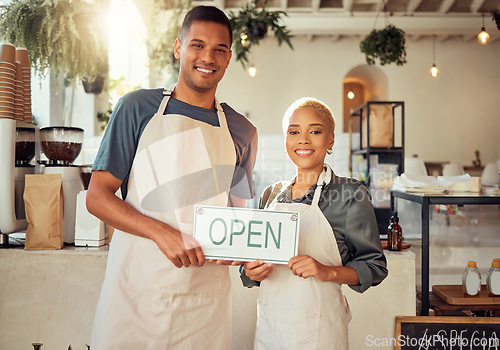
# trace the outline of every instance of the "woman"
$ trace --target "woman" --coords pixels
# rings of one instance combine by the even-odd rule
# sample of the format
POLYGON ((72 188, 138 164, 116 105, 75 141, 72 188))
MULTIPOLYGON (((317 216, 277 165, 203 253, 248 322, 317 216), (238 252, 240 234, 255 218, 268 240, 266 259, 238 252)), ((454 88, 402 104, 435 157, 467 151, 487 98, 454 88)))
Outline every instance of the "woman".
POLYGON ((355 180, 336 176, 328 165, 324 163, 326 155, 332 153, 335 123, 331 110, 321 101, 311 98, 303 98, 296 101, 288 108, 283 119, 287 154, 296 166, 296 176, 288 183, 281 182, 267 187, 261 198, 261 209, 295 211, 300 214, 300 230, 298 254, 289 261, 288 266, 265 264, 261 261, 246 262, 243 266, 242 279, 247 286, 260 284, 255 342, 255 349, 348 349, 348 323, 351 317, 347 302, 341 290, 341 284, 347 284, 357 292, 363 292, 371 286, 377 285, 387 276, 386 261, 381 245, 374 212, 366 186, 355 180))

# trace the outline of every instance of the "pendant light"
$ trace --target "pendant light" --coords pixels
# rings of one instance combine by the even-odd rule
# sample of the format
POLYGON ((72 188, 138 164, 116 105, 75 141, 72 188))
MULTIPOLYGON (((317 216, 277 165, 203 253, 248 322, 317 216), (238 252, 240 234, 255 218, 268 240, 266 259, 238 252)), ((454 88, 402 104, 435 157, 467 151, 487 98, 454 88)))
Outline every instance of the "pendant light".
POLYGON ((251 78, 255 77, 257 73, 257 71, 256 67, 252 64, 253 65, 250 65, 248 69, 248 73, 251 78))
POLYGON ((433 50, 432 48, 433 56, 433 64, 430 70, 430 73, 432 77, 437 77, 439 71, 435 64, 435 36, 433 36, 432 39, 432 44, 433 50))
POLYGON ((482 15, 482 27, 481 31, 478 35, 477 38, 479 43, 483 45, 486 45, 488 42, 490 38, 490 35, 485 31, 484 20, 484 12, 482 15))

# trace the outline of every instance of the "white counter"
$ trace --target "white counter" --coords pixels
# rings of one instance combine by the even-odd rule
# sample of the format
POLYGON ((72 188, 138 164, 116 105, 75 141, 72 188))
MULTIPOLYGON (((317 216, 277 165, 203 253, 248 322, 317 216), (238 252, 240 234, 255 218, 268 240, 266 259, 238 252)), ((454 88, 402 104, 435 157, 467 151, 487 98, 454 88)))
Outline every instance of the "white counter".
MULTIPOLYGON (((92 322, 96 304, 105 269, 108 248, 72 248, 53 251, 27 251, 18 248, 0 250, 0 275, 2 279, 0 286, 0 326, 2 333, 0 340, 0 349, 19 350, 31 349, 34 342, 43 343, 42 349, 67 349, 70 343, 73 349, 86 349, 85 344, 89 343, 92 322)), ((385 251, 388 259, 389 277, 380 285, 360 295, 344 285, 343 289, 349 300, 353 315, 350 327, 350 342, 352 350, 368 348, 377 350, 377 346, 367 346, 367 340, 389 338, 394 336, 394 316, 399 315, 415 315, 415 255, 411 252, 395 253, 385 251)), ((253 335, 255 329, 256 303, 258 288, 247 289, 241 286, 236 267, 231 268, 233 307, 233 349, 243 350, 252 349, 253 335)))

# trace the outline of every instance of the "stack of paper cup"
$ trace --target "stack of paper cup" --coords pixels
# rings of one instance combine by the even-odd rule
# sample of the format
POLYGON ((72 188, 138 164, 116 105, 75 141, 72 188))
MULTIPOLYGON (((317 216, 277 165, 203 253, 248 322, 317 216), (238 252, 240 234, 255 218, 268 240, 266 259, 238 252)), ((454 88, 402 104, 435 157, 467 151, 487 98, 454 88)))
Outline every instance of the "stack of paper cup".
POLYGON ((16 61, 15 89, 14 112, 14 119, 24 121, 24 85, 20 61, 16 61))
POLYGON ((0 118, 7 118, 14 119, 16 89, 15 91, 16 63, 16 49, 14 45, 7 43, 2 43, 0 47, 0 118))
POLYGON ((16 48, 16 61, 19 61, 21 66, 23 86, 24 98, 24 108, 23 119, 25 122, 32 123, 31 97, 31 71, 29 58, 28 53, 26 48, 16 48))

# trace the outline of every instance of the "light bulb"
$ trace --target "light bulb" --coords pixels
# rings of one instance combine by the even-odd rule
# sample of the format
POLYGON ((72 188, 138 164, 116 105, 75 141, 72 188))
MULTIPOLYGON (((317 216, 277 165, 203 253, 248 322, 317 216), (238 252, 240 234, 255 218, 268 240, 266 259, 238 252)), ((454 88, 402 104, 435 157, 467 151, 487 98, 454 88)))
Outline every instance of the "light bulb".
POLYGON ((431 69, 430 68, 430 73, 432 77, 437 77, 437 76, 439 72, 439 71, 435 64, 434 63, 431 69))
POLYGON ((347 95, 348 99, 351 99, 352 100, 355 96, 354 92, 350 91, 349 91, 347 95))
POLYGON ((248 68, 248 72, 249 76, 253 78, 254 77, 256 76, 257 72, 257 71, 256 67, 252 65, 248 68))
POLYGON ((483 45, 487 44, 490 38, 490 35, 485 31, 485 27, 482 27, 482 29, 480 33, 478 34, 477 38, 479 43, 483 45))
POLYGON ((242 46, 247 47, 249 44, 248 37, 247 33, 241 33, 240 36, 240 41, 242 45, 242 46))

